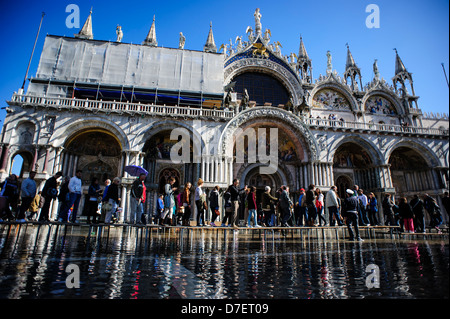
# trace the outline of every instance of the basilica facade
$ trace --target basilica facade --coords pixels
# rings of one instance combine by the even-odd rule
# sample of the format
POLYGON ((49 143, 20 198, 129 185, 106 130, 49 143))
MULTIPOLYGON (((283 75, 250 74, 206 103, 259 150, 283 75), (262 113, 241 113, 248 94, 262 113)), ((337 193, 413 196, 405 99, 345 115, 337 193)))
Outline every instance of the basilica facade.
POLYGON ((0 160, 0 177, 2 181, 9 175, 15 157, 19 155, 24 159, 20 178, 25 178, 30 170, 37 170, 36 180, 42 185, 48 177, 61 170, 65 176, 73 176, 77 168, 83 171, 82 179, 86 190, 93 176, 103 181, 118 176, 122 181, 122 205, 126 213, 131 184, 135 178, 124 171, 125 166, 133 164, 146 168, 149 173, 146 179, 147 192, 146 211, 153 211, 157 195, 170 177, 175 177, 177 187, 203 178, 207 191, 217 185, 224 189, 237 177, 243 185, 257 186, 259 195, 267 185, 274 190, 283 185, 288 185, 294 198, 300 188, 313 184, 325 191, 336 184, 342 198, 346 189, 358 184, 366 193, 373 192, 380 202, 385 193, 409 198, 427 193, 440 201, 440 197, 449 186, 449 124, 448 115, 424 114, 419 107, 412 76, 396 51, 392 61, 396 71, 391 81, 384 80, 378 72, 376 59, 373 66, 374 78, 368 83, 362 84, 360 70, 348 46, 345 72, 341 76, 333 69, 331 52, 327 53, 327 73, 313 77, 313 61, 309 58, 304 41, 300 37, 299 52, 283 56, 280 43, 271 39, 270 31, 262 28, 260 11, 255 10, 255 27, 246 27, 247 38, 237 37, 235 43, 216 46, 211 25, 203 51, 184 50, 184 37, 180 34, 180 48, 158 48, 154 21, 148 34, 142 44, 123 43, 120 29, 115 42, 93 39, 92 13, 79 33, 72 37, 47 35, 36 75, 30 78, 27 91, 14 92, 8 103, 7 114, 1 135, 0 160), (236 144, 236 132, 266 132, 265 145, 248 134, 241 148, 236 144), (267 166, 259 149, 276 154, 276 169, 268 174, 260 169, 267 166), (270 133, 276 134, 276 149, 271 150, 268 142, 270 133), (189 153, 174 161, 181 151, 189 153))

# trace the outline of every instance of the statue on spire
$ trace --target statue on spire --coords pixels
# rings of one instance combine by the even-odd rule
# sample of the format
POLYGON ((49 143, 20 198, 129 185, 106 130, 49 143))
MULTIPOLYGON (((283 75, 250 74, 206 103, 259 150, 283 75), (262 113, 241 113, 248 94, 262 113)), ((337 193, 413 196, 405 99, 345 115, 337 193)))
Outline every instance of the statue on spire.
POLYGON ((379 80, 380 73, 379 72, 377 64, 377 59, 375 59, 373 65, 374 78, 375 80, 379 80))
POLYGON ((255 11, 254 15, 255 19, 255 29, 256 35, 261 35, 262 26, 261 23, 261 16, 262 16, 258 7, 255 11))
POLYGON ((116 36, 117 34, 116 42, 121 42, 123 37, 123 34, 122 29, 120 25, 117 25, 116 30, 116 36))
POLYGON ((330 51, 328 49, 326 56, 327 54, 327 75, 332 73, 332 56, 330 51))
POLYGON ((184 49, 185 41, 186 39, 182 32, 180 32, 179 43, 179 49, 184 49))

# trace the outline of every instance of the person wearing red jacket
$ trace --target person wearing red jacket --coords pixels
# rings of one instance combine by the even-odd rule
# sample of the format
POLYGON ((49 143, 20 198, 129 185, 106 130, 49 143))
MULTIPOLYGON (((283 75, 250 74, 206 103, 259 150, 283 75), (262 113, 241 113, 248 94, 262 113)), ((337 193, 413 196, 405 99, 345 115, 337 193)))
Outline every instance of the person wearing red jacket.
POLYGON ((248 216, 247 227, 251 227, 251 222, 252 216, 254 219, 254 227, 260 227, 257 223, 257 213, 256 194, 256 187, 252 186, 250 189, 250 191, 247 196, 248 210, 248 216))

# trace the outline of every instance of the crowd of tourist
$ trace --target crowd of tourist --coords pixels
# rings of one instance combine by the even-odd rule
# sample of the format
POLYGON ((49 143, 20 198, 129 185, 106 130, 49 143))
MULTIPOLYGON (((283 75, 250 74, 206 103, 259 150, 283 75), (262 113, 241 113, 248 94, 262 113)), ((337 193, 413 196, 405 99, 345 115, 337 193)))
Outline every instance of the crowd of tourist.
MULTIPOLYGON (((203 187, 204 181, 200 178, 195 187, 188 181, 181 190, 174 186, 176 180, 170 177, 162 193, 158 197, 154 211, 144 212, 147 193, 145 183, 146 174, 141 173, 131 185, 129 209, 124 216, 124 222, 131 224, 149 224, 190 226, 195 207, 196 213, 196 226, 263 227, 301 227, 342 226, 347 225, 351 239, 359 240, 359 226, 399 226, 401 232, 426 232, 425 218, 428 213, 429 226, 440 232, 439 227, 443 221, 440 207, 434 198, 425 193, 420 197, 416 194, 409 203, 405 197, 401 197, 396 205, 390 194, 386 194, 380 204, 373 192, 366 194, 356 185, 351 189, 345 189, 345 198, 339 198, 337 187, 333 186, 325 193, 314 185, 309 185, 306 190, 302 187, 297 193, 295 202, 288 186, 283 186, 273 192, 268 185, 258 197, 256 187, 246 185, 241 189, 237 178, 225 191, 216 186, 208 193, 203 187), (380 207, 383 214, 378 214, 380 207), (219 200, 222 193, 222 201, 219 200)), ((0 183, 0 221, 7 220, 22 223, 28 220, 49 221, 51 202, 54 201, 58 208, 56 221, 76 223, 82 191, 81 169, 71 178, 62 178, 62 172, 58 172, 46 181, 42 190, 38 190, 34 179, 37 172, 31 171, 26 179, 19 183, 17 176, 13 174, 0 183)), ((85 199, 85 211, 88 223, 110 223, 117 222, 121 209, 120 205, 121 199, 120 178, 116 177, 111 181, 106 179, 104 188, 100 187, 98 177, 92 180, 85 199)), ((449 193, 445 192, 442 202, 447 215, 449 211, 449 193)))

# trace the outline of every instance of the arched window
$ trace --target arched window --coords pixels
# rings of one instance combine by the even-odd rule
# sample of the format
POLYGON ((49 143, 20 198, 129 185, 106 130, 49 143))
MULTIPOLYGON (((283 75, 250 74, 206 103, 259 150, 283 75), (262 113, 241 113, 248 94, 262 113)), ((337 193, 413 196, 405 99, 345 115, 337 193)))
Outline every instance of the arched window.
POLYGON ((256 105, 263 105, 270 102, 272 106, 286 105, 290 98, 290 94, 283 84, 275 78, 267 74, 256 72, 246 72, 235 77, 231 82, 236 82, 235 87, 235 91, 239 94, 243 94, 245 88, 249 95, 249 101, 256 101, 256 105))

